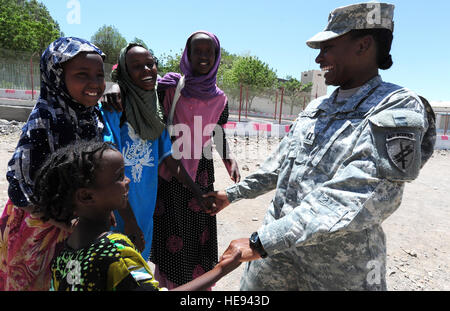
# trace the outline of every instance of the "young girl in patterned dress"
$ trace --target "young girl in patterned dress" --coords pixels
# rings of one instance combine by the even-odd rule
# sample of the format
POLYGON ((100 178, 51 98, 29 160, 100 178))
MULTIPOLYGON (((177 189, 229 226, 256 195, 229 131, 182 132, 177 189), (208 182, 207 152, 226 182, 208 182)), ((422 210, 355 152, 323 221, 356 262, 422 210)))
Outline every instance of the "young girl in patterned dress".
POLYGON ((50 285, 50 262, 69 233, 71 227, 56 221, 44 223, 35 213, 29 198, 33 195, 33 180, 37 171, 48 156, 60 148, 79 140, 101 139, 103 124, 100 119, 100 113, 96 105, 105 88, 103 61, 104 53, 86 40, 72 37, 62 37, 51 43, 42 56, 40 64, 41 74, 40 98, 31 113, 22 133, 12 158, 8 164, 7 179, 9 183, 8 195, 10 199, 5 206, 0 222, 0 290, 48 290, 50 285))
MULTIPOLYGON (((228 122, 228 113, 227 96, 216 86, 216 77, 221 57, 220 42, 214 34, 201 30, 189 36, 181 60, 180 67, 183 74, 185 83, 175 109, 173 121, 174 128, 191 130, 174 134, 174 152, 181 151, 181 162, 191 177, 201 188, 203 192, 213 191, 214 175, 214 164, 211 156, 212 150, 211 136, 216 132, 214 136, 217 149, 232 179, 238 182, 240 177, 236 161, 228 155, 224 130, 220 127, 228 122), (181 146, 176 142, 185 141, 181 146)), ((190 281, 212 269, 217 261, 217 235, 216 218, 205 213, 190 190, 184 187, 162 166, 159 180, 157 205, 154 216, 154 233, 150 260, 155 264, 155 276, 164 287, 172 288, 190 281)), ((177 84, 180 79, 180 74, 169 73, 160 80, 158 89, 165 92, 163 101, 166 118, 171 108, 177 84)))
MULTIPOLYGON (((38 206, 44 220, 55 219, 69 224, 74 217, 78 217, 78 223, 66 241, 65 246, 52 263, 52 275, 51 290, 64 291, 90 291, 147 290, 152 291, 161 290, 148 265, 134 245, 125 234, 109 232, 111 211, 127 208, 130 180, 125 174, 125 164, 123 155, 108 143, 102 142, 78 142, 60 149, 49 157, 37 175, 32 201, 38 206)), ((178 288, 178 290, 203 290, 240 265, 241 252, 237 251, 231 255, 223 256, 221 262, 211 271, 195 281, 178 288)))

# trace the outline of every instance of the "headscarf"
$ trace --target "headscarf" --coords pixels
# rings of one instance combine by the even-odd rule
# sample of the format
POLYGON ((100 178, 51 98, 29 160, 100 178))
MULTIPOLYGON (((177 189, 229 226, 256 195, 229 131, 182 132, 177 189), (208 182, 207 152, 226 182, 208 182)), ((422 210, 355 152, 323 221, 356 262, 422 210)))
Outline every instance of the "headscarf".
POLYGON ((18 206, 28 206, 28 198, 32 193, 33 178, 37 170, 48 155, 60 148, 77 140, 84 140, 101 139, 101 133, 103 129, 103 124, 99 118, 100 113, 97 106, 87 107, 77 102, 70 96, 64 81, 63 64, 83 52, 98 53, 104 60, 105 56, 102 51, 88 41, 74 37, 61 37, 50 44, 41 56, 40 63, 41 79, 40 96, 25 125, 13 156, 8 165, 7 178, 10 184, 9 195, 12 201, 18 206))
POLYGON ((121 50, 117 68, 113 71, 112 76, 113 81, 119 84, 125 108, 126 119, 142 139, 147 140, 156 140, 161 134, 165 127, 163 120, 163 114, 156 91, 157 87, 155 84, 155 90, 147 91, 136 86, 127 72, 126 61, 126 53, 133 47, 138 46, 143 47, 143 46, 135 43, 131 43, 121 50))
MULTIPOLYGON (((70 96, 65 81, 63 71, 63 64, 81 53, 97 53, 105 60, 105 54, 96 46, 86 40, 74 37, 61 37, 49 45, 42 55, 40 60, 41 82, 40 94, 37 106, 41 103, 47 104, 50 109, 54 110, 56 116, 61 115, 59 118, 69 120, 74 125, 75 137, 83 139, 87 138, 92 139, 98 134, 98 118, 94 117, 99 107, 87 107, 79 103, 70 96)), ((67 135, 61 133, 57 135, 67 135)))
MULTIPOLYGON (((197 31, 190 35, 187 41, 180 63, 180 67, 181 71, 185 77, 185 85, 181 92, 182 95, 186 97, 192 97, 200 99, 209 99, 224 94, 224 92, 216 86, 217 72, 220 64, 221 56, 221 51, 219 39, 212 33, 205 31, 197 31), (193 74, 191 65, 189 61, 188 54, 189 47, 191 43, 192 37, 198 33, 202 33, 207 35, 212 38, 215 44, 215 63, 207 75, 194 76, 193 74)), ((158 81, 159 90, 164 90, 170 87, 176 86, 181 76, 177 73, 167 73, 162 79, 158 81)))

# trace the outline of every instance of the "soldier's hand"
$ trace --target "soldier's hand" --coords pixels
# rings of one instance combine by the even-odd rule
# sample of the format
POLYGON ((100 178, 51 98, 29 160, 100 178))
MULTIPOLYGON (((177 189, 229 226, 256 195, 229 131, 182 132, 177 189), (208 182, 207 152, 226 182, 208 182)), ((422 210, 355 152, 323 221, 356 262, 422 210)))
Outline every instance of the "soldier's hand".
POLYGON ((252 249, 250 246, 249 238, 241 238, 232 241, 220 259, 221 261, 224 256, 226 256, 240 251, 241 255, 240 261, 243 262, 252 261, 261 258, 260 254, 252 249))

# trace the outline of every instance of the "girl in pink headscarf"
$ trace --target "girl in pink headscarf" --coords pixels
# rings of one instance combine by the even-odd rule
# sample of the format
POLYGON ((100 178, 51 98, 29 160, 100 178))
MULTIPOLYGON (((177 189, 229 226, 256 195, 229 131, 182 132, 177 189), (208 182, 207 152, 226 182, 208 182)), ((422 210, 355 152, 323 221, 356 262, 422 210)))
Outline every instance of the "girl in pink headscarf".
MULTIPOLYGON (((213 191, 214 171, 211 136, 214 135, 218 153, 220 154, 232 180, 238 183, 240 176, 236 161, 229 156, 225 135, 222 127, 228 120, 227 96, 216 86, 216 78, 221 56, 220 42, 214 34, 204 31, 197 31, 188 38, 181 60, 180 67, 184 77, 184 86, 177 102, 172 124, 174 125, 173 148, 174 155, 178 154, 185 169, 205 193, 213 191)), ((191 192, 181 184, 162 166, 160 170, 157 205, 155 209, 153 239, 150 259, 155 265, 155 276, 162 286, 170 288, 186 283, 212 269, 217 264, 217 237, 216 218, 205 213, 201 208, 191 192)), ((168 72, 158 83, 158 92, 164 91, 163 105, 167 116, 171 109, 177 85, 182 75, 168 72)))

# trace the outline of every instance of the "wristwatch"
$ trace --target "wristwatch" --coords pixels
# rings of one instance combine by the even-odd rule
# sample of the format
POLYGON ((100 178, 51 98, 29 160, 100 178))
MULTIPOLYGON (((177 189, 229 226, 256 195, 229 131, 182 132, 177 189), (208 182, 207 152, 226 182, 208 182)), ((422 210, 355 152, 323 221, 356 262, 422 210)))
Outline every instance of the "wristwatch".
POLYGON ((254 250, 260 254, 261 258, 266 258, 268 255, 266 251, 264 249, 259 237, 258 232, 254 232, 249 239, 250 248, 253 250, 254 250))

